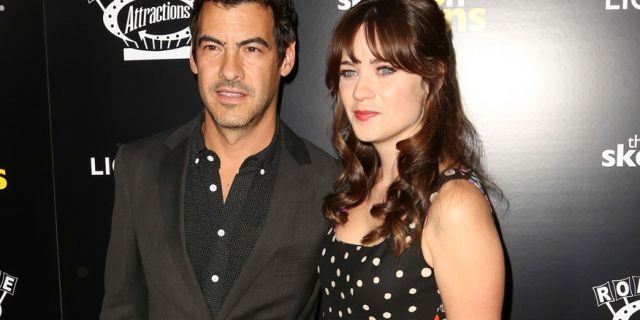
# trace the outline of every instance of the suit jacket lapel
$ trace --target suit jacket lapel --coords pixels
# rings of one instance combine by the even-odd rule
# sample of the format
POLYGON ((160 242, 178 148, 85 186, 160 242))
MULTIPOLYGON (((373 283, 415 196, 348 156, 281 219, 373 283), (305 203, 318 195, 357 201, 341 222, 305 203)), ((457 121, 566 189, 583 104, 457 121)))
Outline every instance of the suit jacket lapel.
POLYGON ((172 258, 177 269, 176 273, 180 275, 191 297, 183 297, 199 307, 196 313, 202 315, 202 319, 210 318, 210 314, 186 251, 184 228, 184 198, 187 163, 189 158, 190 136, 194 125, 198 125, 198 118, 176 130, 165 142, 168 151, 161 165, 159 184, 161 205, 164 230, 172 258))
MULTIPOLYGON (((283 124, 283 141, 281 145, 282 151, 278 165, 278 169, 268 213, 261 233, 250 256, 226 298, 215 320, 225 319, 233 309, 275 253, 287 230, 289 220, 295 215, 303 194, 304 186, 304 181, 308 181, 307 174, 300 162, 291 151, 290 139, 297 139, 297 143, 293 148, 303 148, 302 152, 306 155, 306 148, 299 138, 290 136, 293 134, 283 124)), ((302 150, 297 149, 298 154, 302 150)))

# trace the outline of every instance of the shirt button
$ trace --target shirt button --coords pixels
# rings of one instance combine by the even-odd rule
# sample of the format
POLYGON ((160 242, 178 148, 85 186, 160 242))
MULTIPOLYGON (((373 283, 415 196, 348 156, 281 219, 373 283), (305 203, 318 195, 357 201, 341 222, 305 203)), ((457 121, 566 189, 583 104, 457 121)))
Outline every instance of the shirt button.
POLYGON ((225 231, 223 229, 219 229, 217 232, 217 233, 219 237, 223 237, 225 235, 225 231))
POLYGON ((211 192, 215 192, 217 190, 217 186, 215 184, 211 184, 209 188, 211 192))
POLYGON ((219 280, 219 276, 217 275, 213 275, 211 278, 212 282, 217 283, 219 280))
POLYGON ((208 157, 207 155, 207 160, 211 162, 215 161, 214 160, 214 157, 210 155, 208 157))
POLYGON ((264 175, 265 173, 265 169, 260 169, 260 175, 264 175))

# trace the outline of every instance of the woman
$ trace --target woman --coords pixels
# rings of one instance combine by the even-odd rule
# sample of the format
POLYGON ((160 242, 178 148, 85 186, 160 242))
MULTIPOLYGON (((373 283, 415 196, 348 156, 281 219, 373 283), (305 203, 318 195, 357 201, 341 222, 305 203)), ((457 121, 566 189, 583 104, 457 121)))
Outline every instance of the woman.
POLYGON ((352 8, 342 17, 333 33, 328 50, 326 83, 334 99, 333 143, 344 166, 336 184, 336 192, 325 197, 323 212, 333 225, 323 245, 318 271, 322 288, 321 313, 325 319, 500 319, 504 288, 504 255, 491 206, 480 181, 491 186, 483 176, 475 130, 463 113, 456 75, 454 50, 443 12, 433 0, 365 0, 352 8))

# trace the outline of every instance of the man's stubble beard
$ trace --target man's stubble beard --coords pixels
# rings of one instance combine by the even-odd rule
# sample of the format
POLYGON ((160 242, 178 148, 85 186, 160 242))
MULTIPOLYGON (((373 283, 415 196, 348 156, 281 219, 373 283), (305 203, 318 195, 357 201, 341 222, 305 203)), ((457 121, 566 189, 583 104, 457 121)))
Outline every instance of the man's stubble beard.
POLYGON ((243 84, 236 82, 232 84, 228 82, 223 82, 221 81, 211 86, 211 87, 208 91, 210 97, 215 96, 218 88, 225 86, 235 88, 240 88, 246 92, 248 98, 254 98, 253 105, 247 106, 232 104, 226 104, 215 101, 213 107, 208 106, 205 108, 213 120, 217 127, 227 129, 245 129, 255 125, 257 123, 262 119, 276 95, 275 91, 263 99, 255 100, 255 90, 252 88, 243 84), (234 111, 234 109, 245 109, 249 114, 229 117, 220 116, 214 112, 216 108, 227 111, 234 111), (231 119, 224 119, 226 118, 233 118, 231 119))

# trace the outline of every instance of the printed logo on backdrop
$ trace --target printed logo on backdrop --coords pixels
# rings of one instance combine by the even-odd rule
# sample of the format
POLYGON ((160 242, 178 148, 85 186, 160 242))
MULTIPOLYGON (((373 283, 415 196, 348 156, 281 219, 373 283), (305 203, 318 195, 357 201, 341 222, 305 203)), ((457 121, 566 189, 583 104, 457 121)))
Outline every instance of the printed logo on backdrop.
POLYGON ((8 184, 8 182, 6 176, 6 172, 4 169, 0 169, 0 190, 3 190, 7 188, 8 184))
POLYGON ((640 314, 640 276, 634 276, 618 280, 612 280, 598 286, 594 286, 593 289, 598 308, 605 304, 607 306, 612 315, 612 320, 628 320, 636 313, 640 314))
POLYGON ((13 296, 15 292, 18 280, 18 278, 10 275, 1 271, 0 272, 0 319, 2 316, 2 304, 5 298, 9 295, 13 296))
POLYGON ((98 158, 94 157, 90 157, 91 175, 94 176, 109 176, 112 174, 114 167, 114 160, 108 157, 98 158))
POLYGON ((105 27, 112 35, 120 39, 124 44, 123 55, 124 61, 149 60, 188 59, 190 51, 191 37, 189 26, 193 0, 114 0, 110 3, 107 3, 112 0, 88 0, 89 4, 96 2, 103 12, 102 19, 105 27))
POLYGON ((624 10, 633 9, 640 10, 640 0, 605 0, 605 9, 608 10, 624 10))
POLYGON ((637 134, 632 137, 628 138, 626 142, 621 144, 617 144, 615 148, 602 151, 602 161, 601 163, 603 167, 636 167, 640 166, 640 152, 638 152, 638 148, 640 145, 640 138, 637 134))
MULTIPOLYGON (((442 8, 445 14, 446 18, 451 24, 453 30, 458 31, 481 31, 486 29, 486 21, 485 17, 486 13, 486 8, 472 6, 477 1, 473 0, 435 0, 442 8)), ((344 11, 350 9, 362 0, 338 0, 338 9, 344 11)))

